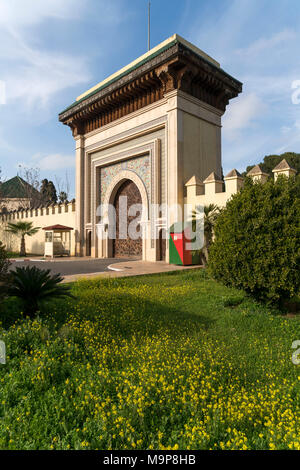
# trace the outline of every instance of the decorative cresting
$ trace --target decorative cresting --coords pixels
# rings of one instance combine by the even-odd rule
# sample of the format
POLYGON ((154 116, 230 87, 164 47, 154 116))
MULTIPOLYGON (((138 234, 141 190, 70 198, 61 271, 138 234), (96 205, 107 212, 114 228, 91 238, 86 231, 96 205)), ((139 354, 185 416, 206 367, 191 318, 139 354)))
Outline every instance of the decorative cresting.
POLYGON ((129 170, 125 170, 118 173, 113 179, 107 189, 103 202, 104 211, 103 214, 103 218, 100 224, 109 224, 109 216, 108 209, 109 205, 114 205, 115 198, 118 190, 123 183, 127 180, 133 181, 137 187, 140 193, 142 200, 143 211, 141 219, 141 224, 146 223, 149 219, 149 202, 147 192, 143 182, 137 174, 129 170))
POLYGON ((164 47, 156 52, 127 72, 116 77, 110 82, 77 101, 59 115, 59 120, 71 128, 74 136, 85 134, 162 99, 169 92, 175 90, 181 90, 224 112, 229 100, 237 96, 242 90, 242 84, 214 64, 177 39, 169 43, 168 48, 164 47))

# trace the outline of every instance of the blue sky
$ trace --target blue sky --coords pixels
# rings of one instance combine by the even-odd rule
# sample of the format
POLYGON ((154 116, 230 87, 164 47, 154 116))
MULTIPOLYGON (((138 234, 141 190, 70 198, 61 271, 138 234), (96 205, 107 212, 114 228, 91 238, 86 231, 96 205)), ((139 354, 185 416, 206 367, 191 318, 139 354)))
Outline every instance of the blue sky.
MULTIPOLYGON (((58 122, 58 114, 80 94, 143 53, 147 50, 147 0, 0 0, 0 83, 5 82, 6 102, 0 105, 0 166, 6 178, 15 176, 20 165, 40 168, 42 177, 64 180, 67 172, 73 192, 74 166, 74 143, 70 130, 58 122)), ((300 1, 295 0, 152 0, 152 47, 176 32, 192 42, 219 61, 225 70, 244 83, 244 92, 240 97, 232 101, 223 119, 223 166, 225 173, 234 167, 242 171, 248 165, 259 161, 267 154, 289 151, 300 152, 300 102, 298 91, 300 87, 300 1)))

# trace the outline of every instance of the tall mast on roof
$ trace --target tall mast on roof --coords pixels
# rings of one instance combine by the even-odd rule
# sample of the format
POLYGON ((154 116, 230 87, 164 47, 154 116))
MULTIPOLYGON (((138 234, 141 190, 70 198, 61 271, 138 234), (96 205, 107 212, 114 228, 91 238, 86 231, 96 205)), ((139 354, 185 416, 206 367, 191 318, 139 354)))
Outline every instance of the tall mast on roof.
POLYGON ((151 7, 151 3, 149 0, 148 5, 148 51, 150 51, 150 23, 151 7))

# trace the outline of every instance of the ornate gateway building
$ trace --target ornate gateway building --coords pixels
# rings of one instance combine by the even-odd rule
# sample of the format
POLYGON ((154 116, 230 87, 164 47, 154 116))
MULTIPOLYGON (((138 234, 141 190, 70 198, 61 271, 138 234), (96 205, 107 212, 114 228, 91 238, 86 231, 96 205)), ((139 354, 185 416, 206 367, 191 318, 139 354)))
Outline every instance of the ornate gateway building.
MULTIPOLYGON (((242 84, 222 70, 216 61, 176 34, 77 98, 75 102, 59 115, 60 121, 69 126, 72 130, 76 145, 76 254, 96 257, 139 256, 148 261, 168 259, 168 250, 164 234, 173 223, 178 221, 179 215, 170 207, 182 207, 185 201, 188 181, 204 181, 213 172, 220 179, 222 171, 221 164, 221 118, 229 101, 242 91, 242 84), (121 198, 125 194, 128 199, 128 208, 134 203, 141 203, 143 207, 140 223, 141 238, 119 237, 122 211, 121 198), (99 206, 111 204, 116 208, 116 220, 112 221, 108 212, 100 214, 99 206), (110 237, 110 226, 115 221, 116 239, 110 237), (153 204, 166 206, 166 210, 152 211, 153 204)), ((129 222, 133 219, 132 214, 125 212, 129 222)))

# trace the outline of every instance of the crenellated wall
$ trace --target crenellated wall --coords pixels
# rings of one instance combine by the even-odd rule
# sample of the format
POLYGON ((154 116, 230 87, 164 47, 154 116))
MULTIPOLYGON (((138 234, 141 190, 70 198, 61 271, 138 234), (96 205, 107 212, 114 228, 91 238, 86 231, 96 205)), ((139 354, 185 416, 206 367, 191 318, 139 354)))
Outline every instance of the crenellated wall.
MULTIPOLYGON (((242 187, 244 183, 244 179, 238 171, 235 169, 226 174, 223 181, 216 173, 212 172, 202 183, 195 175, 185 184, 186 192, 185 203, 191 205, 194 209, 198 206, 207 206, 211 204, 215 204, 220 208, 224 207, 233 194, 236 194, 242 187)), ((298 172, 290 167, 286 160, 284 159, 272 170, 273 171, 275 182, 279 175, 284 175, 287 177, 293 176, 298 172)), ((255 181, 263 183, 268 180, 269 174, 263 172, 260 166, 257 165, 251 169, 247 175, 255 181)))
MULTIPOLYGON (((51 206, 10 212, 5 214, 0 214, 0 239, 6 246, 9 251, 18 252, 20 245, 20 238, 5 231, 9 222, 25 221, 32 222, 33 227, 41 227, 37 234, 31 237, 26 237, 26 249, 28 254, 44 255, 44 245, 45 233, 42 229, 49 226, 58 224, 67 226, 75 229, 76 225, 76 207, 75 202, 71 203, 51 206)), ((233 170, 225 176, 223 181, 214 171, 202 182, 197 176, 193 176, 185 185, 186 190, 185 203, 191 205, 194 210, 198 206, 206 206, 210 204, 214 204, 221 208, 225 206, 228 200, 241 189, 244 183, 244 179, 237 170, 233 170)), ((279 175, 284 175, 290 177, 296 174, 295 170, 291 168, 284 159, 273 171, 275 182, 279 175)), ((269 177, 257 164, 247 175, 255 181, 264 183, 269 177)), ((71 256, 80 256, 79 252, 76 253, 76 237, 79 237, 75 230, 71 230, 71 256)))
POLYGON ((21 208, 27 209, 26 208, 30 207, 30 200, 27 198, 1 198, 0 205, 0 212, 5 211, 11 212, 12 211, 18 210, 21 208))
MULTIPOLYGON (((6 231, 7 223, 15 223, 19 221, 25 221, 32 222, 34 227, 39 227, 41 228, 36 235, 30 237, 26 237, 26 250, 28 254, 44 255, 44 245, 45 233, 42 229, 51 225, 59 224, 74 228, 75 228, 75 221, 76 207, 75 203, 69 203, 67 204, 53 205, 36 209, 32 209, 10 212, 6 214, 0 214, 0 239, 6 246, 9 251, 18 252, 20 247, 20 238, 7 232, 6 231)), ((75 256, 75 230, 71 230, 71 256, 75 256)))

